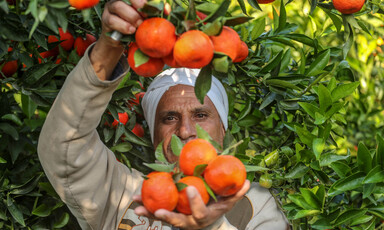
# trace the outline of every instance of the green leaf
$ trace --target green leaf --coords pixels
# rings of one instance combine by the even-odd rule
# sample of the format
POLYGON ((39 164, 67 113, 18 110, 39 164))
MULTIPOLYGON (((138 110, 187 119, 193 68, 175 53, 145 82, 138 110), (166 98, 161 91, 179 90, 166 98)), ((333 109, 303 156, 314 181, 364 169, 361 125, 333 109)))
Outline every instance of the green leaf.
POLYGON ((327 88, 324 85, 320 84, 319 85, 317 92, 317 93, 319 97, 320 110, 324 113, 332 103, 331 94, 327 88))
POLYGON ((63 213, 63 214, 59 220, 54 223, 53 227, 57 229, 58 229, 62 228, 68 224, 70 217, 68 213, 63 213))
POLYGON ((364 215, 367 211, 367 209, 350 209, 352 210, 348 210, 340 214, 337 219, 332 222, 332 223, 336 224, 341 225, 360 217, 364 215))
POLYGON ((193 175, 194 176, 198 177, 202 175, 205 169, 208 165, 209 164, 200 164, 202 165, 197 165, 194 170, 193 175))
POLYGON ((11 198, 8 193, 7 198, 7 208, 10 213, 15 220, 24 227, 26 227, 24 220, 23 214, 22 212, 17 205, 13 202, 12 198, 11 198))
POLYGON ((19 135, 17 131, 14 127, 7 123, 0 123, 0 130, 9 135, 15 140, 18 140, 19 139, 19 135))
POLYGON ((312 209, 311 205, 308 204, 302 196, 303 195, 297 194, 289 194, 288 197, 291 201, 300 207, 304 209, 310 210, 312 209))
POLYGON ((246 16, 242 15, 236 15, 238 16, 228 17, 226 18, 225 23, 226 26, 234 26, 245 23, 253 19, 253 17, 246 16))
POLYGON ((283 50, 281 51, 270 61, 258 72, 262 73, 266 73, 270 71, 276 67, 281 61, 282 56, 284 52, 283 50))
POLYGON ((137 49, 134 54, 134 56, 135 68, 136 68, 142 65, 143 64, 147 63, 149 61, 149 57, 143 53, 140 49, 137 49))
POLYGON ((320 112, 320 109, 316 106, 312 104, 305 102, 298 102, 298 103, 304 110, 306 112, 314 119, 315 119, 315 114, 316 112, 320 112))
POLYGON ((281 3, 280 6, 280 7, 279 24, 277 29, 276 32, 276 33, 280 32, 284 30, 286 25, 286 11, 284 3, 284 1, 283 0, 279 3, 281 3))
POLYGON ((202 68, 196 80, 195 87, 195 94, 200 103, 202 104, 204 103, 204 99, 211 87, 212 75, 212 71, 210 66, 206 66, 202 68))
POLYGON ((182 149, 184 145, 183 144, 179 138, 174 134, 172 136, 171 143, 171 147, 172 151, 175 156, 179 156, 182 149))
POLYGON ((262 10, 259 5, 257 1, 258 0, 247 0, 249 4, 250 5, 255 9, 262 11, 262 10))
POLYGON ((178 191, 180 192, 184 189, 188 187, 188 185, 184 183, 180 182, 175 183, 176 186, 178 191))
POLYGON ((265 81, 267 85, 271 85, 277 87, 284 88, 288 88, 293 89, 298 91, 302 91, 300 90, 302 89, 297 86, 287 81, 276 79, 268 79, 265 81))
POLYGON ((379 167, 376 167, 370 171, 366 176, 363 181, 363 183, 367 184, 368 183, 379 183, 384 181, 384 172, 382 169, 381 172, 379 167))
POLYGON ((132 144, 131 144, 128 142, 122 142, 115 146, 111 147, 111 151, 113 152, 117 151, 118 152, 125 153, 129 152, 132 148, 132 144))
POLYGON ((329 153, 321 155, 320 160, 320 165, 321 167, 330 165, 331 163, 342 160, 348 159, 351 156, 347 155, 339 155, 332 153, 329 153))
POLYGON ((305 200, 312 208, 317 210, 321 209, 322 205, 322 204, 318 198, 311 190, 304 188, 300 188, 300 191, 302 195, 305 200))
POLYGON ((16 125, 21 126, 22 124, 22 122, 19 117, 14 114, 5 114, 7 115, 3 115, 1 118, 5 120, 9 120, 15 123, 16 125))
POLYGON ((171 164, 165 164, 149 163, 142 163, 146 166, 156 171, 163 172, 172 172, 175 166, 175 163, 171 164))
POLYGON ((60 66, 60 65, 55 64, 50 62, 46 63, 40 64, 33 66, 23 73, 23 78, 26 84, 27 84, 32 87, 36 87, 37 86, 42 85, 48 82, 55 76, 56 72, 60 66))
POLYGON ((29 179, 28 181, 21 185, 11 186, 11 189, 10 194, 18 195, 22 195, 30 193, 32 190, 36 188, 40 179, 42 175, 41 173, 29 179))
POLYGON ((224 56, 222 57, 215 58, 212 60, 212 64, 214 68, 217 72, 226 73, 228 72, 229 67, 229 63, 228 56, 224 56))
POLYGON ((360 171, 367 173, 372 169, 372 158, 371 154, 365 145, 361 142, 360 142, 358 146, 357 157, 357 165, 360 171))
POLYGON ((320 125, 325 123, 326 121, 326 117, 324 116, 320 113, 316 112, 315 115, 315 120, 314 124, 316 125, 320 125))
POLYGON ((228 10, 229 6, 231 2, 232 1, 222 1, 218 8, 211 14, 206 17, 202 22, 212 22, 214 21, 221 16, 225 16, 228 10))
MULTIPOLYGON (((124 140, 140 145, 148 147, 153 147, 151 142, 139 137, 130 130, 125 127, 124 132, 124 136, 125 134, 124 140)), ((118 127, 120 125, 119 123, 118 127)))
POLYGON ((294 179, 301 178, 303 176, 309 171, 309 167, 306 166, 302 163, 300 162, 297 164, 292 168, 289 171, 285 176, 285 178, 290 179, 294 179))
POLYGON ((313 39, 312 39, 309 37, 303 34, 288 34, 284 35, 284 37, 297 41, 309 46, 313 47, 315 46, 314 43, 313 39))
POLYGON ((273 92, 269 92, 265 98, 264 98, 262 103, 261 104, 259 108, 259 110, 262 110, 270 104, 275 100, 277 94, 273 92))
POLYGON ((341 177, 345 177, 351 170, 351 168, 346 164, 339 161, 335 161, 337 162, 334 162, 328 165, 341 177))
POLYGON ((376 186, 376 184, 364 184, 363 187, 363 199, 365 199, 369 197, 372 193, 374 190, 376 186))
POLYGON ((156 148, 155 152, 155 156, 156 160, 159 160, 157 161, 166 163, 167 161, 164 155, 163 150, 163 143, 164 145, 163 141, 161 141, 156 148))
POLYGON ((266 20, 265 17, 263 17, 257 20, 252 23, 253 27, 251 32, 250 34, 251 40, 255 40, 264 32, 266 24, 266 20))
POLYGON ((270 168, 260 167, 262 166, 250 165, 245 165, 246 171, 247 172, 262 172, 270 170, 268 169, 270 168))
POLYGON ((209 36, 215 36, 220 34, 225 21, 223 17, 219 17, 219 18, 214 21, 215 22, 209 23, 208 23, 202 26, 201 30, 206 34, 209 36))
POLYGON ((384 139, 379 135, 381 134, 376 134, 376 137, 377 147, 374 160, 375 160, 375 165, 380 165, 381 168, 384 169, 384 139))
POLYGON ((217 201, 217 199, 214 193, 207 183, 205 182, 207 181, 203 180, 204 182, 205 187, 207 191, 211 198, 212 197, 213 198, 216 203, 217 201))
POLYGON ((324 11, 329 17, 332 21, 334 26, 336 27, 338 34, 341 30, 342 24, 342 20, 337 16, 329 10, 324 8, 322 8, 324 11))
POLYGON ((350 95, 351 94, 352 94, 359 85, 361 83, 357 82, 352 82, 354 83, 349 83, 340 85, 335 88, 332 92, 331 94, 332 98, 332 102, 334 102, 338 101, 338 100, 350 95))
POLYGON ((356 189, 361 187, 363 181, 366 173, 360 172, 357 173, 353 174, 352 175, 345 178, 342 178, 337 181, 333 184, 329 190, 328 194, 331 196, 334 196, 342 193, 348 191, 356 189))
POLYGON ((322 152, 323 151, 325 146, 325 142, 324 139, 320 138, 314 138, 313 141, 312 147, 317 160, 319 160, 322 152))
POLYGON ((323 72, 323 70, 328 63, 329 63, 330 57, 330 49, 326 49, 328 50, 321 52, 314 62, 312 62, 310 66, 307 70, 305 74, 305 75, 310 76, 314 76, 319 74, 323 72))
POLYGON ((354 218, 351 223, 350 226, 362 225, 363 224, 367 223, 373 219, 373 216, 364 215, 357 218, 354 218))
POLYGON ((45 204, 43 204, 39 206, 33 210, 32 209, 32 214, 40 217, 46 217, 50 215, 52 210, 52 209, 45 204))
POLYGON ((321 213, 321 211, 319 210, 302 210, 298 211, 294 218, 294 219, 298 219, 309 216, 314 216, 321 213))
POLYGON ((301 141, 308 146, 312 146, 313 140, 316 137, 305 128, 300 127, 296 125, 294 127, 296 132, 298 135, 301 141))

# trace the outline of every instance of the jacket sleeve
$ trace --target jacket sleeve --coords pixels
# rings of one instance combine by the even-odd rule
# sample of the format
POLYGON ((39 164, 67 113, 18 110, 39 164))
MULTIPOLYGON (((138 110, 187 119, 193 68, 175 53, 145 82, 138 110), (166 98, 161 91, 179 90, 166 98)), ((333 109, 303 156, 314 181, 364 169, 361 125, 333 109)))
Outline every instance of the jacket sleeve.
POLYGON ((116 225, 122 217, 126 208, 129 204, 133 195, 141 183, 142 179, 140 173, 135 170, 130 171, 127 167, 117 161, 113 153, 103 144, 98 135, 96 129, 111 97, 122 77, 126 74, 128 67, 126 59, 122 58, 114 71, 120 69, 121 74, 111 81, 101 81, 96 75, 91 64, 88 54, 90 47, 84 56, 67 78, 48 114, 40 135, 38 146, 39 159, 48 178, 58 194, 77 218, 83 229, 116 229, 116 225))

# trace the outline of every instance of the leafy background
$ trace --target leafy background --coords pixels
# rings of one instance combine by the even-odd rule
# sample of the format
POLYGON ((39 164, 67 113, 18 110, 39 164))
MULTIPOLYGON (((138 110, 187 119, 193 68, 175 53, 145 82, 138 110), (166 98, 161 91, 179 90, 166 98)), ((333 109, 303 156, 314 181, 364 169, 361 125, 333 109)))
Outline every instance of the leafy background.
MULTIPOLYGON (((342 15, 333 9, 330 1, 290 1, 276 0, 273 4, 259 5, 254 1, 233 0, 225 11, 216 12, 226 19, 239 15, 252 17, 252 20, 233 26, 250 48, 249 57, 242 63, 231 65, 227 74, 214 72, 227 88, 230 104, 229 127, 224 145, 228 147, 240 140, 244 141, 232 152, 248 165, 248 178, 259 182, 270 189, 294 229, 379 229, 384 218, 383 194, 384 188, 383 91, 384 29, 383 16, 384 2, 379 0, 368 0, 361 11, 353 15, 342 15)), ((66 77, 80 59, 75 50, 67 51, 60 49, 58 57, 42 58, 39 54, 55 47, 59 43, 47 43, 47 37, 58 33, 58 26, 67 29, 76 37, 84 37, 86 33, 98 36, 100 32, 100 19, 104 2, 89 10, 77 11, 70 7, 66 1, 19 0, 13 1, 0 0, 0 66, 11 60, 18 60, 18 71, 12 77, 0 79, 1 88, 0 103, 0 229, 79 229, 74 218, 55 192, 45 176, 39 162, 36 151, 38 136, 46 115, 66 77), (56 58, 63 60, 57 65, 56 58), (8 47, 13 47, 12 52, 8 52, 8 47)), ((131 130, 137 122, 146 127, 140 106, 132 103, 136 93, 144 92, 152 79, 139 77, 131 71, 123 80, 111 101, 98 129, 101 137, 122 162, 145 173, 150 170, 142 162, 152 163, 155 159, 147 128, 144 138, 137 137, 131 130), (117 117, 117 112, 127 112, 130 118, 128 123, 114 128, 104 125, 117 117)), ((215 13, 207 4, 223 5, 223 1, 196 1, 196 8, 206 13, 215 13)), ((188 1, 172 1, 172 6, 188 6, 188 1)))

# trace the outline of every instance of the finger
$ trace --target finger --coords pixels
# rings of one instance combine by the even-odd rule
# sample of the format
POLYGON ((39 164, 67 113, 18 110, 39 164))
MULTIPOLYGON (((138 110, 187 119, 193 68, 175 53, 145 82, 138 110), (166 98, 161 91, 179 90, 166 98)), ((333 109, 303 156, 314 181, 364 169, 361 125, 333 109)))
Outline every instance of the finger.
POLYGON ((145 216, 149 218, 152 218, 153 220, 154 216, 154 215, 147 210, 144 206, 139 206, 134 209, 134 213, 139 216, 145 216))
POLYGON ((207 217, 209 213, 208 214, 209 211, 207 207, 204 203, 201 197, 196 188, 192 186, 188 186, 186 189, 186 191, 189 201, 190 206, 192 213, 193 218, 198 222, 200 222, 204 221, 207 217))
POLYGON ((167 210, 163 209, 160 209, 154 212, 154 214, 155 218, 168 223, 177 228, 184 228, 188 226, 189 228, 193 226, 196 226, 196 223, 190 220, 192 219, 190 215, 188 216, 185 215, 180 213, 171 212, 167 210))
POLYGON ((135 195, 132 197, 133 201, 137 202, 142 203, 141 195, 135 195))
POLYGON ((135 9, 139 9, 143 7, 147 1, 145 0, 131 0, 132 7, 133 6, 135 9))
POLYGON ((122 32, 120 33, 127 34, 132 34, 136 31, 136 27, 128 22, 117 16, 109 13, 104 13, 102 19, 103 23, 107 28, 106 27, 106 32, 113 31, 111 30, 122 32))
POLYGON ((126 21, 132 25, 136 27, 140 25, 143 19, 140 15, 135 8, 132 7, 121 1, 116 1, 108 5, 108 10, 110 13, 115 15, 121 18, 126 21))

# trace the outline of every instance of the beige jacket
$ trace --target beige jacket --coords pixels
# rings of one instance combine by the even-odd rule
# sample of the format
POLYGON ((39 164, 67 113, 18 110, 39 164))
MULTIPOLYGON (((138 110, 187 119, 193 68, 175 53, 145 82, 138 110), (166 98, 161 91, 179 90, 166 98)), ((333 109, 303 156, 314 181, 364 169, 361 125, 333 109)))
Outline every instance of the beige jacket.
MULTIPOLYGON (((82 229, 101 229, 105 230, 126 229, 175 229, 168 225, 155 220, 137 216, 133 212, 133 208, 138 204, 132 203, 132 195, 140 193, 140 188, 142 181, 142 174, 136 170, 131 170, 117 161, 114 155, 103 143, 100 139, 96 129, 111 97, 121 79, 129 69, 125 58, 121 59, 115 71, 118 75, 113 81, 101 81, 95 74, 89 59, 88 50, 76 67, 68 76, 47 117, 40 136, 38 147, 38 152, 41 163, 48 178, 59 195, 76 217, 82 229)), ((245 198, 237 204, 227 216, 220 219, 206 229, 218 230, 241 229, 285 229, 287 225, 284 217, 277 207, 273 198, 268 191, 253 182, 252 187, 245 198)))

